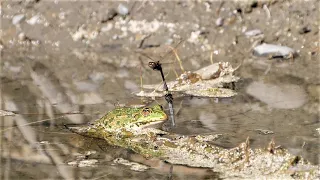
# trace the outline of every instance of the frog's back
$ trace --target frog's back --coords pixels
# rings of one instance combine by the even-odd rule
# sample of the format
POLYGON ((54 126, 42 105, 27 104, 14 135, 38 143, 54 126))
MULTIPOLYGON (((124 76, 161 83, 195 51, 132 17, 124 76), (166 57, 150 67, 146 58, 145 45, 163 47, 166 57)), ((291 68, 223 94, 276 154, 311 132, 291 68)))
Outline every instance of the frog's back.
POLYGON ((133 120, 137 114, 138 114, 141 109, 142 108, 136 108, 123 107, 119 108, 115 108, 114 110, 110 111, 105 115, 101 118, 96 121, 95 124, 103 125, 106 129, 107 128, 113 129, 120 128, 125 124, 133 120))

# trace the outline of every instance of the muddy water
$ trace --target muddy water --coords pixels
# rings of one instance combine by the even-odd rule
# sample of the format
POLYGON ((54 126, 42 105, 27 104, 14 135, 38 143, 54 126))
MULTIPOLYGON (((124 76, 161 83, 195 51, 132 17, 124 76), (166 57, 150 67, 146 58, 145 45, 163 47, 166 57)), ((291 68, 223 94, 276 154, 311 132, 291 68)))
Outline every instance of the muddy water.
MULTIPOLYGON (((210 53, 213 52, 213 61, 228 61, 235 67, 242 64, 236 73, 242 79, 236 84, 237 96, 227 99, 186 97, 174 99, 177 127, 171 130, 175 133, 190 135, 213 133, 222 135, 214 144, 227 148, 236 146, 250 136, 251 147, 264 148, 272 138, 279 145, 288 149, 293 154, 300 155, 314 164, 319 164, 319 83, 319 52, 314 49, 319 47, 315 40, 318 36, 317 6, 297 1, 268 4, 271 18, 266 20, 266 9, 261 5, 234 19, 229 14, 238 7, 244 9, 248 6, 231 2, 222 4, 216 3, 199 4, 195 3, 137 3, 133 9, 132 24, 145 22, 143 31, 136 31, 141 26, 125 26, 119 16, 107 23, 101 23, 101 18, 107 14, 110 9, 118 7, 119 3, 104 4, 79 2, 75 4, 61 3, 54 6, 45 0, 28 4, 6 2, 2 4, 1 59, 1 109, 15 112, 15 116, 0 117, 0 155, 0 177, 4 179, 164 179, 171 177, 178 179, 214 179, 220 176, 207 169, 191 168, 180 166, 173 166, 155 159, 146 159, 128 150, 110 146, 103 141, 84 137, 69 132, 63 125, 74 125, 85 124, 100 117, 119 104, 141 104, 160 103, 167 109, 167 105, 162 97, 155 100, 137 98, 131 93, 140 91, 140 74, 144 84, 155 84, 161 82, 161 75, 147 67, 148 59, 137 52, 142 52, 155 59, 161 60, 165 73, 169 73, 167 80, 175 79, 173 69, 181 73, 178 63, 165 64, 174 61, 173 55, 160 59, 168 51, 167 44, 176 45, 181 38, 186 40, 177 48, 185 69, 193 71, 210 64, 210 53), (292 60, 284 60, 253 57, 250 49, 258 41, 286 45, 299 51, 299 55, 292 60), (131 167, 113 162, 117 158, 123 158, 146 165, 150 168, 143 172, 131 171, 131 167), (85 34, 80 41, 74 38, 80 24, 85 24, 89 32, 99 29, 98 39, 91 39, 85 34), (264 37, 245 38, 242 31, 257 28, 264 32, 264 37), (18 14, 24 14, 26 21, 22 20, 19 25, 12 23, 12 18, 18 14), (227 23, 218 28, 214 21, 222 16, 227 23), (300 35, 299 30, 305 25, 311 28, 311 32, 300 35), (164 23, 153 33, 154 19, 164 23), (33 24, 29 20, 38 13, 40 20, 33 24), (154 33, 140 45, 142 35, 154 33), (225 8, 219 13, 215 12, 220 6, 225 8), (189 13, 185 11, 186 6, 195 13, 189 13), (292 10, 284 12, 280 10, 284 7, 292 10), (148 21, 143 21, 148 13, 148 21), (127 27, 128 33, 123 32, 127 27), (25 36, 19 35, 22 31, 25 36), (155 12, 150 12, 151 7, 155 12)), ((129 2, 128 7, 134 6, 129 2)))
MULTIPOLYGON (((85 124, 101 116, 106 112, 112 109, 116 103, 128 103, 135 104, 142 103, 141 99, 135 97, 130 93, 132 88, 136 88, 139 75, 134 75, 130 77, 119 77, 115 82, 110 76, 103 79, 103 83, 111 87, 107 95, 98 90, 101 85, 95 88, 95 83, 91 80, 81 81, 71 84, 63 84, 63 80, 59 79, 51 72, 50 68, 36 62, 30 73, 30 78, 24 79, 15 79, 3 78, 1 85, 3 109, 14 111, 18 115, 1 117, 1 132, 2 174, 4 178, 61 178, 72 179, 80 177, 89 179, 103 177, 113 178, 135 177, 139 179, 143 177, 161 179, 165 178, 170 175, 170 166, 160 161, 153 162, 138 156, 127 150, 109 146, 103 141, 79 136, 68 131, 63 125, 85 124), (130 167, 113 163, 114 158, 130 159, 147 165, 153 168, 142 173, 131 171, 130 167), (83 160, 98 160, 92 165, 80 165, 83 160)), ((249 137, 253 148, 257 147, 262 148, 267 146, 268 142, 272 139, 279 145, 288 149, 293 154, 300 155, 315 164, 319 164, 319 134, 316 130, 319 126, 318 115, 312 111, 312 107, 316 105, 311 94, 307 94, 308 85, 288 76, 285 84, 297 85, 296 89, 303 89, 303 94, 295 94, 303 97, 292 96, 289 101, 262 102, 247 93, 246 89, 255 82, 263 82, 260 80, 244 79, 236 85, 240 92, 236 97, 225 99, 186 97, 174 99, 177 127, 171 131, 181 134, 204 134, 208 133, 223 134, 214 144, 227 148, 235 147, 249 137), (295 104, 300 107, 290 108, 295 104)), ((173 168, 173 176, 184 177, 216 177, 212 172, 201 169, 191 169, 197 173, 191 176, 186 173, 192 170, 185 167, 178 166, 173 168)), ((157 72, 145 70, 152 75, 143 77, 145 81, 157 83, 157 72)), ((267 84, 273 83, 273 87, 283 87, 277 83, 279 77, 266 75, 267 84)), ((120 71, 124 74, 134 74, 135 69, 125 68, 120 70, 115 68, 114 74, 120 71)), ((166 102, 160 97, 155 103, 163 104, 166 109, 166 102)), ((272 92, 272 87, 269 94, 274 93, 274 96, 279 96, 279 92, 272 92)), ((260 90, 258 95, 264 92, 260 90)))

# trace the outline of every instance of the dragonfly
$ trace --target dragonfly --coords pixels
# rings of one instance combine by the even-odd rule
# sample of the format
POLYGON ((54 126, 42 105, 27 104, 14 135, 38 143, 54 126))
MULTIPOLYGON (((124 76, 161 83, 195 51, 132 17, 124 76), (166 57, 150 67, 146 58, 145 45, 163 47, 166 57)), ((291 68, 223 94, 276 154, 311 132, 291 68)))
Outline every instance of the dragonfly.
MULTIPOLYGON (((152 69, 156 71, 159 71, 161 75, 163 83, 163 88, 165 92, 165 99, 167 102, 169 107, 171 127, 174 127, 176 123, 175 122, 174 115, 173 98, 172 94, 169 92, 168 88, 163 71, 162 66, 163 65, 159 62, 161 61, 155 61, 147 55, 143 54, 145 56, 152 60, 153 60, 148 63, 148 66, 152 69)), ((170 51, 164 55, 161 59, 163 59, 167 57, 167 56, 173 52, 177 55, 175 56, 178 57, 175 49, 176 47, 180 45, 183 41, 180 41, 176 46, 175 48, 173 48, 171 46, 171 51, 170 51)), ((181 62, 180 58, 179 61, 182 68, 181 62)))

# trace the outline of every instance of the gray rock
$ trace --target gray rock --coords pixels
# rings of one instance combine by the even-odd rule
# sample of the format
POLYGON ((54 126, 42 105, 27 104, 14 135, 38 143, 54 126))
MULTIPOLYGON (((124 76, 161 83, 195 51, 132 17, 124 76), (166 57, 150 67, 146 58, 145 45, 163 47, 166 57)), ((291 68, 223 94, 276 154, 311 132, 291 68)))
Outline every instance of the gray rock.
POLYGON ((19 24, 21 21, 25 19, 25 15, 23 14, 17 14, 19 15, 15 15, 12 19, 12 24, 15 25, 19 24))
POLYGON ((284 58, 291 57, 292 54, 294 56, 296 53, 294 49, 284 46, 269 44, 264 44, 266 43, 259 45, 254 48, 253 50, 253 54, 256 56, 264 56, 268 57, 273 56, 281 56, 284 58))
POLYGON ((217 76, 219 76, 219 68, 220 68, 218 63, 215 63, 206 67, 204 67, 194 72, 200 75, 203 80, 211 79, 217 76))
POLYGON ((117 9, 118 14, 125 16, 125 15, 129 14, 129 10, 125 5, 121 4, 120 3, 117 9))

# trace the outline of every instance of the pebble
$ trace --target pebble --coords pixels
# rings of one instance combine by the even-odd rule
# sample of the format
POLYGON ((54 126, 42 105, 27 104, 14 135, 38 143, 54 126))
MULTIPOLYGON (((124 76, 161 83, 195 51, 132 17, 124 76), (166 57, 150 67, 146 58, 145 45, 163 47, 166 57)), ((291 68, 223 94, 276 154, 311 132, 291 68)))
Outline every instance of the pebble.
POLYGON ((114 26, 110 23, 104 26, 100 29, 101 32, 105 32, 110 31, 113 27, 114 26))
POLYGON ((257 29, 253 29, 255 30, 246 31, 245 33, 246 37, 250 37, 257 36, 263 34, 261 30, 257 29))
POLYGON ((27 21, 28 24, 33 25, 37 23, 40 18, 40 16, 38 15, 36 15, 34 16, 28 20, 27 21))
POLYGON ((191 32, 191 34, 187 41, 191 43, 196 43, 194 44, 198 43, 200 34, 201 34, 201 31, 197 30, 199 31, 195 31, 191 32))
POLYGON ((19 24, 21 21, 25 19, 25 15, 23 14, 17 14, 19 15, 15 15, 12 19, 12 24, 15 25, 19 24))
POLYGON ((204 67, 194 72, 195 73, 199 74, 203 80, 213 79, 214 78, 218 76, 219 76, 219 71, 220 67, 218 63, 214 63, 214 64, 204 67))
POLYGON ((295 54, 295 50, 294 50, 291 48, 284 46, 269 44, 264 44, 266 43, 259 45, 254 48, 253 50, 253 54, 256 56, 265 56, 263 57, 269 56, 273 56, 273 55, 277 56, 288 57, 295 54))
POLYGON ((221 27, 219 26, 223 26, 224 22, 224 18, 219 17, 215 22, 216 26, 221 27))
POLYGON ((78 41, 84 38, 84 36, 86 32, 86 31, 81 28, 79 28, 76 32, 71 34, 72 38, 74 41, 78 41))
POLYGON ((26 35, 24 34, 26 33, 21 32, 20 34, 19 32, 18 39, 21 41, 23 41, 27 39, 26 35))
POLYGON ((117 9, 118 14, 125 16, 125 15, 129 14, 129 10, 125 5, 121 4, 120 3, 117 9))
POLYGON ((307 96, 306 93, 303 88, 297 85, 293 84, 284 84, 278 85, 265 83, 260 81, 256 81, 258 82, 252 82, 246 89, 246 93, 265 103, 270 107, 280 109, 291 109, 298 108, 302 106, 306 103, 307 99, 306 100, 307 96))

